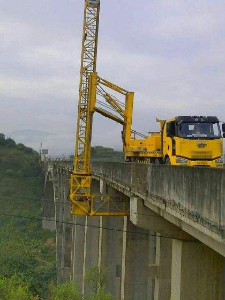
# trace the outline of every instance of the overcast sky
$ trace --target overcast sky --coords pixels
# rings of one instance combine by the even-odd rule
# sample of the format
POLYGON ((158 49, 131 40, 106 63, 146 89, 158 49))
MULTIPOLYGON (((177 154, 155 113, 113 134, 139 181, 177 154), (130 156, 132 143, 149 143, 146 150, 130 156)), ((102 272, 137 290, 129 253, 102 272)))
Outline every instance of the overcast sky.
MULTIPOLYGON (((99 75, 135 93, 134 118, 133 129, 144 133, 157 129, 155 117, 168 118, 178 115, 217 115, 221 120, 225 120, 225 0, 101 0, 101 8, 97 70, 99 75)), ((0 132, 7 133, 17 130, 28 129, 43 130, 53 134, 44 143, 44 147, 50 147, 50 153, 73 153, 77 107, 83 10, 84 0, 0 0, 0 107, 1 111, 0 132)), ((121 147, 121 126, 96 114, 93 133, 93 144, 113 147, 117 149, 121 147)))

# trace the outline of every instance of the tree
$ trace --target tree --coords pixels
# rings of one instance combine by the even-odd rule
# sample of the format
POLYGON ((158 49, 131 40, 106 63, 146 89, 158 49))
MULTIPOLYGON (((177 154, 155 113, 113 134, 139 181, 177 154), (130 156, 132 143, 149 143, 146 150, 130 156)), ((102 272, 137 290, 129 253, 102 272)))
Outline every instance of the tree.
POLYGON ((11 148, 12 146, 12 148, 15 147, 16 147, 16 143, 13 139, 9 138, 7 138, 6 141, 7 147, 11 148))
POLYGON ((74 155, 70 155, 69 158, 70 161, 74 161, 74 155))
POLYGON ((5 135, 1 133, 0 134, 0 145, 6 145, 5 135))

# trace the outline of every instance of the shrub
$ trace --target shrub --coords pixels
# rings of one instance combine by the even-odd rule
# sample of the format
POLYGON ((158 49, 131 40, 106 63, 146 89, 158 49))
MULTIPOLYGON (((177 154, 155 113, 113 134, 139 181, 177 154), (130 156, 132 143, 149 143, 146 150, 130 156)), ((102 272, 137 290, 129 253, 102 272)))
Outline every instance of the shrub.
POLYGON ((96 294, 104 289, 108 275, 108 270, 102 270, 104 269, 99 270, 98 266, 91 268, 87 271, 86 278, 85 278, 90 284, 91 290, 96 294))
POLYGON ((31 294, 28 291, 28 287, 16 276, 14 276, 8 279, 3 279, 5 278, 0 279, 0 299, 3 300, 31 300, 32 298, 31 294))
POLYGON ((68 283, 64 283, 57 285, 59 286, 52 286, 50 289, 50 300, 82 300, 82 297, 78 290, 77 286, 75 282, 66 282, 68 283))
POLYGON ((105 291, 104 287, 103 289, 101 289, 93 296, 85 299, 88 300, 113 300, 113 298, 111 294, 105 291))

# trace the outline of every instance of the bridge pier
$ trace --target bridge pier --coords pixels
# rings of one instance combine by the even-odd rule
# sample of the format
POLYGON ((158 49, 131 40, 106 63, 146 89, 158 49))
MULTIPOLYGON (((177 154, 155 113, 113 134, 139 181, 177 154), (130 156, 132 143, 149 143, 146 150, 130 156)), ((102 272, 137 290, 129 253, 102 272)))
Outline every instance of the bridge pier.
POLYGON ((195 297, 201 300, 205 299, 208 300, 213 299, 217 300, 224 299, 222 295, 223 295, 225 287, 223 284, 223 274, 225 266, 223 257, 201 243, 192 243, 182 242, 181 263, 181 283, 180 287, 181 293, 181 299, 192 299, 195 297))
POLYGON ((133 197, 131 199, 131 221, 136 225, 152 230, 157 231, 160 238, 160 258, 158 261, 158 269, 157 276, 153 279, 158 281, 158 285, 155 289, 154 293, 159 295, 158 299, 173 300, 179 300, 183 299, 188 300, 196 299, 201 300, 221 299, 224 292, 223 278, 224 266, 224 258, 208 247, 196 240, 186 233, 177 227, 177 229, 172 226, 167 226, 167 221, 162 220, 162 217, 158 215, 157 220, 155 213, 144 206, 144 202, 140 199, 133 197))
POLYGON ((56 227, 55 220, 55 214, 54 195, 53 180, 49 178, 47 178, 44 190, 44 196, 42 210, 42 228, 45 229, 52 231, 55 231, 56 227))
POLYGON ((56 257, 57 277, 57 282, 59 283, 63 281, 64 275, 63 277, 64 258, 63 251, 64 253, 63 244, 63 213, 64 215, 63 202, 61 186, 61 174, 55 170, 53 171, 57 174, 54 174, 54 180, 53 184, 54 192, 55 214, 55 218, 56 236, 56 257))
POLYGON ((86 216, 74 216, 74 222, 72 234, 73 234, 73 239, 72 237, 73 243, 72 264, 72 270, 71 279, 75 281, 80 289, 81 291, 83 288, 83 277, 84 279, 83 273, 83 269, 85 253, 85 245, 86 225, 86 216))
POLYGON ((181 271, 182 251, 182 241, 173 239, 172 242, 172 250, 171 269, 171 297, 169 298, 176 300, 180 300, 181 298, 181 271))
POLYGON ((120 217, 114 217, 102 217, 103 230, 102 234, 101 261, 100 267, 107 272, 108 276, 107 280, 106 285, 107 290, 114 295, 116 299, 120 299, 121 283, 122 258, 123 240, 123 228, 124 218, 120 217))
POLYGON ((124 262, 125 266, 124 274, 125 278, 124 294, 124 298, 134 300, 136 299, 145 300, 147 299, 148 281, 148 272, 149 250, 149 234, 147 230, 139 228, 135 226, 128 220, 125 228, 126 232, 125 243, 126 247, 124 252, 125 256, 124 262))
POLYGON ((72 218, 71 214, 70 203, 68 199, 69 187, 68 182, 70 175, 69 170, 65 168, 54 168, 54 166, 50 165, 45 172, 45 184, 43 205, 42 214, 42 226, 44 229, 55 230, 56 232, 56 257, 57 279, 58 283, 65 281, 70 280, 71 267, 72 223, 72 218))

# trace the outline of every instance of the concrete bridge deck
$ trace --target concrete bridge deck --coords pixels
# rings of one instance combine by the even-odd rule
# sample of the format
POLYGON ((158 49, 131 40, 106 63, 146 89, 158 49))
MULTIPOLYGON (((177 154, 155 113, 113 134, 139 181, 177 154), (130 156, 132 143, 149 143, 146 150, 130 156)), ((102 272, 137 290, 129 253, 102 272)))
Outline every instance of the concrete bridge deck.
POLYGON ((51 198, 52 202, 44 202, 43 211, 43 228, 56 229, 58 281, 75 279, 83 292, 88 291, 89 287, 85 279, 86 273, 89 268, 95 266, 108 270, 109 279, 107 283, 107 289, 119 300, 225 300, 225 251, 224 236, 225 214, 225 169, 214 169, 179 167, 137 164, 133 163, 93 163, 93 191, 126 196, 130 204, 130 217, 93 217, 71 216, 68 195, 69 187, 68 182, 73 166, 69 163, 49 163, 44 166, 46 181, 45 198, 51 198))

